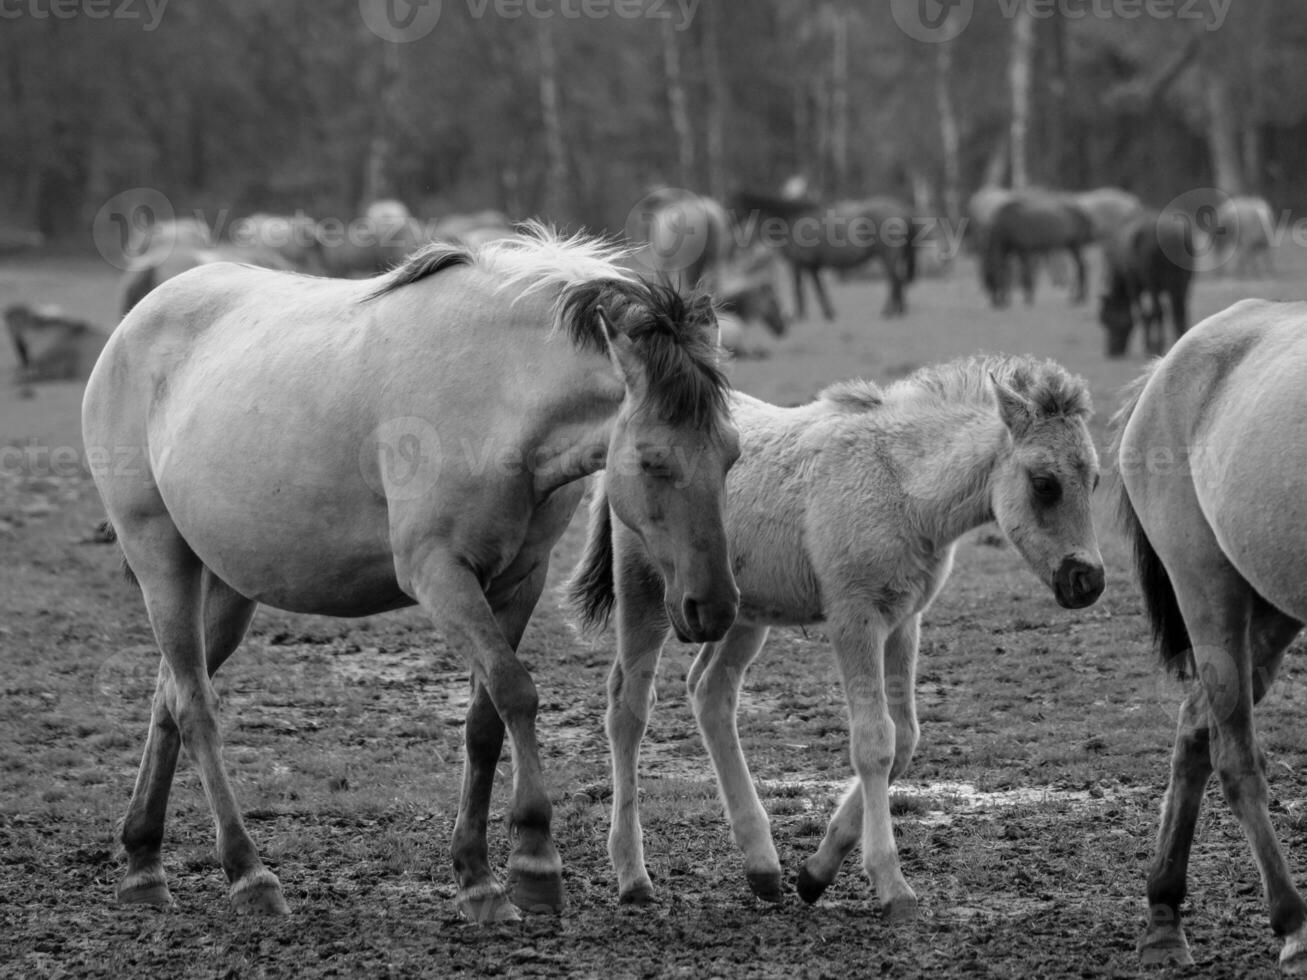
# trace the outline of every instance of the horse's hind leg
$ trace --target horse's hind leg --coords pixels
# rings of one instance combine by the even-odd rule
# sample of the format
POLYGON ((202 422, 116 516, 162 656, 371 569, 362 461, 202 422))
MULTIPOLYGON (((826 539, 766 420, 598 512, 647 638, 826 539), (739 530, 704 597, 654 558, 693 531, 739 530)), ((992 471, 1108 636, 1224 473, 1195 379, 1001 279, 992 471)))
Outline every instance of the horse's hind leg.
MULTIPOLYGON (((217 707, 205 653, 205 569, 164 514, 119 529, 123 550, 140 583, 150 619, 164 659, 141 776, 123 832, 131 869, 133 850, 145 860, 161 836, 166 792, 175 763, 178 738, 196 765, 216 824, 218 854, 231 885, 231 899, 238 912, 283 913, 288 911, 277 878, 264 867, 244 827, 234 793, 222 759, 217 707)), ((220 598, 247 621, 253 607, 247 601, 219 591, 220 598)), ((130 882, 128 896, 149 898, 152 891, 148 880, 130 882)), ((233 648, 243 630, 233 624, 224 633, 233 648)))
POLYGON ((655 700, 654 684, 659 658, 669 631, 659 592, 623 582, 623 570, 618 570, 617 654, 608 678, 606 725, 613 767, 613 800, 608 850, 618 881, 620 903, 646 904, 654 900, 654 890, 644 860, 638 797, 638 768, 639 750, 655 700))
POLYGON ((900 263, 895 253, 885 257, 884 264, 889 285, 889 293, 881 315, 886 318, 906 314, 906 305, 904 297, 904 284, 901 276, 900 263))
POLYGON ((712 761, 734 839, 745 855, 746 876, 753 893, 765 901, 778 902, 782 899, 782 877, 778 855, 771 837, 768 816, 759 799, 740 744, 737 725, 738 698, 746 670, 763 646, 768 632, 767 627, 736 623, 721 642, 704 644, 690 671, 688 684, 692 705, 706 746, 712 761))
MULTIPOLYGON (((147 740, 131 801, 123 823, 122 837, 128 860, 128 868, 117 889, 118 902, 125 904, 149 904, 167 906, 171 901, 161 861, 161 849, 167 804, 180 746, 180 735, 168 707, 171 673, 164 659, 160 666, 147 740)), ((236 593, 206 570, 203 577, 206 668, 210 678, 241 642, 256 607, 255 603, 236 593)))
POLYGON ((808 270, 823 313, 824 318, 828 321, 834 321, 837 316, 821 276, 821 268, 814 266, 808 270))
POLYGON ((1081 249, 1072 247, 1069 251, 1074 266, 1076 275, 1071 300, 1073 305, 1083 304, 1087 298, 1087 268, 1081 249))

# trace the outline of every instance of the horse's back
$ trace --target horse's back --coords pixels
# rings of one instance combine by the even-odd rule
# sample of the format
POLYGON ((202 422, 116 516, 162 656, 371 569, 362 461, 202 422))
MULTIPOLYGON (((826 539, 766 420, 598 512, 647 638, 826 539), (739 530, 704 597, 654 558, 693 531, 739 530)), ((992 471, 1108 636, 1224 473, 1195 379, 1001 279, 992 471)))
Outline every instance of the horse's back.
POLYGON ((1307 357, 1307 303, 1274 303, 1248 299, 1210 318, 1188 332, 1154 371, 1128 424, 1122 446, 1149 473, 1149 487, 1171 486, 1170 477, 1186 480, 1222 552, 1253 588, 1279 609, 1307 620, 1307 580, 1298 573, 1307 550, 1307 495, 1302 492, 1307 467, 1307 357))

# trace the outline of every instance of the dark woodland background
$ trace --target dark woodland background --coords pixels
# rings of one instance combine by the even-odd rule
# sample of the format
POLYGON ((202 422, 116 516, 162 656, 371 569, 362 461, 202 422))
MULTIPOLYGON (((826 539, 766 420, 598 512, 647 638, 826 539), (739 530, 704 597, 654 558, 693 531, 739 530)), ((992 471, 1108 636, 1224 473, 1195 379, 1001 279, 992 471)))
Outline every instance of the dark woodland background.
POLYGON ((1278 210, 1307 204, 1307 5, 1297 0, 1236 1, 1219 30, 1206 20, 1047 17, 1024 20, 994 0, 978 0, 973 20, 959 39, 941 45, 914 41, 895 25, 888 0, 703 0, 687 29, 676 30, 680 19, 595 19, 473 17, 465 0, 446 0, 438 28, 416 44, 387 44, 365 27, 357 0, 173 0, 155 31, 142 31, 142 20, 13 18, 0 24, 0 221, 64 240, 83 238, 100 204, 128 187, 153 186, 182 208, 237 215, 262 210, 350 216, 371 199, 396 196, 422 217, 491 206, 517 217, 540 213, 566 225, 617 230, 645 189, 663 183, 723 196, 741 188, 774 189, 788 176, 803 173, 821 196, 898 193, 927 213, 956 216, 969 193, 986 181, 1074 188, 1117 184, 1158 205, 1195 186, 1264 194, 1278 210), (1025 142, 1012 141, 1014 113, 1024 116, 1025 142), (1028 66, 1028 98, 1015 89, 1021 65, 1028 66))

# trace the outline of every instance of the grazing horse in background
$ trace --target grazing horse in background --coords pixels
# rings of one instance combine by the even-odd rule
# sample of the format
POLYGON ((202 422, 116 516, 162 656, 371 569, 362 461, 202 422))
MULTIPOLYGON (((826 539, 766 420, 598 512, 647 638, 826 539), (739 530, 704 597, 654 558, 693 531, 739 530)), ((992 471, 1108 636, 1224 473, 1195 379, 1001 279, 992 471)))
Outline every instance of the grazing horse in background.
POLYGON ((1191 222, 1179 215, 1145 210, 1118 227, 1103 245, 1108 284, 1100 305, 1100 321, 1107 332, 1107 357, 1124 357, 1137 320, 1143 328, 1144 348, 1149 354, 1161 355, 1167 347, 1163 325, 1163 298, 1169 307, 1176 340, 1188 329, 1188 301, 1194 273, 1193 262, 1195 251, 1191 222))
POLYGON ((1273 276, 1275 271, 1272 254, 1272 234, 1275 228, 1275 216, 1269 204, 1263 197, 1240 196, 1227 199, 1218 208, 1216 216, 1216 233, 1218 242, 1217 261, 1223 267, 1233 261, 1235 274, 1242 277, 1257 276, 1273 276))
POLYGON ((1087 273, 1082 250, 1094 241, 1094 225, 1088 214, 1077 205, 1061 196, 1042 194, 1021 194, 1000 205, 983 237, 982 282, 995 307, 1002 308, 1009 302, 1011 263, 1016 258, 1021 270, 1021 284, 1028 304, 1034 301, 1034 259, 1063 249, 1069 254, 1076 269, 1076 281, 1072 294, 1072 303, 1083 303, 1087 293, 1087 273))
POLYGON ((537 690, 516 649, 546 581, 550 555, 584 493, 582 478, 607 465, 613 510, 646 544, 665 583, 665 613, 681 636, 703 642, 720 638, 734 619, 738 596, 727 557, 723 519, 725 473, 738 454, 738 439, 725 411, 728 388, 718 364, 712 307, 635 280, 615 263, 619 253, 590 239, 565 240, 537 226, 530 234, 471 251, 434 244, 379 281, 331 281, 232 265, 207 265, 162 285, 133 310, 113 334, 86 388, 82 425, 90 459, 141 459, 142 466, 93 466, 94 478, 127 563, 139 584, 163 655, 142 765, 122 829, 128 868, 117 889, 120 902, 166 905, 171 901, 160 855, 166 805, 180 746, 196 764, 217 826, 218 851, 237 911, 286 912, 279 879, 265 867, 245 829, 223 759, 211 676, 239 645, 258 603, 305 613, 360 617, 420 603, 468 660, 474 684, 466 724, 465 774, 452 847, 458 908, 475 921, 515 918, 518 912, 490 868, 485 835, 493 781, 506 731, 512 748, 513 788, 507 823, 516 843, 509 860, 512 901, 525 910, 559 910, 563 903, 562 865, 550 833, 551 807, 536 743, 537 690))
POLYGON ((5 327, 18 359, 18 377, 24 381, 75 380, 86 378, 108 336, 89 323, 69 318, 54 308, 33 309, 21 303, 7 307, 4 313, 5 327))
POLYGON ((514 233, 512 223, 503 212, 491 208, 477 212, 447 215, 436 222, 432 230, 432 240, 454 243, 469 248, 477 248, 490 242, 509 237, 514 233))
POLYGON ((297 267, 291 263, 276 249, 259 244, 245 246, 230 244, 204 245, 198 246, 187 243, 170 244, 165 242, 156 246, 134 262, 122 278, 119 289, 119 309, 124 316, 156 287, 182 273, 203 265, 225 262, 234 262, 272 270, 297 271, 297 267))
POLYGON ((647 244, 638 254, 642 274, 668 279, 684 293, 700 290, 710 293, 722 309, 743 324, 760 323, 775 336, 782 336, 788 327, 775 285, 775 257, 764 245, 741 245, 728 212, 714 199, 667 187, 652 193, 644 199, 643 224, 628 230, 647 244))
POLYGON ((749 231, 751 237, 776 246, 792 268, 797 318, 806 318, 803 282, 805 275, 811 282, 826 320, 834 320, 836 315, 820 275, 824 269, 843 270, 856 268, 876 258, 883 263, 890 291, 881 316, 888 317, 906 314, 905 286, 913 282, 916 275, 916 238, 919 230, 910 207, 896 199, 883 196, 825 205, 809 200, 796 200, 739 192, 730 204, 737 224, 749 231))
POLYGON ((1111 187, 1102 187, 1091 190, 1067 195, 1070 201, 1087 214, 1092 222, 1095 240, 1105 244, 1120 226, 1144 211, 1144 204, 1138 196, 1119 188, 1111 187))
POLYGON ((1288 646, 1307 620, 1307 577, 1302 574, 1307 547, 1307 498, 1302 491, 1307 445, 1299 435, 1307 412, 1307 304, 1247 300, 1195 326, 1133 386, 1114 422, 1122 521, 1133 541, 1139 582, 1162 661, 1169 670, 1198 679, 1182 704, 1155 854, 1148 878, 1149 921, 1139 947, 1144 964, 1193 963, 1182 921, 1189 853, 1205 790, 1213 771, 1250 844, 1260 873, 1274 933, 1283 940, 1279 963, 1287 972, 1307 972, 1307 907, 1296 888, 1270 819, 1265 762, 1254 731, 1254 707, 1272 687, 1288 646), (1159 452, 1179 465, 1149 465, 1159 452))
MULTIPOLYGON (((855 782, 834 815, 819 851, 805 863, 798 879, 801 898, 815 902, 860 840, 865 870, 892 920, 913 917, 917 899, 900 871, 891 824, 888 787, 908 766, 919 737, 913 694, 921 617, 948 578, 958 537, 993 520, 1064 608, 1093 604, 1104 588, 1103 567, 1091 519, 1090 494, 1098 478, 1097 457, 1086 422, 1091 409, 1087 385, 1055 364, 1024 357, 975 357, 922 370, 882 391, 866 381, 837 384, 803 407, 780 408, 736 392, 731 410, 742 439, 742 459, 727 479, 727 533, 741 596, 739 617, 723 639, 703 645, 689 673, 689 692, 752 891, 767 901, 780 901, 783 874, 740 744, 735 718, 743 676, 775 625, 827 624, 848 703, 855 782)), ((610 675, 607 724, 615 772, 610 850, 623 902, 648 902, 654 895, 644 863, 638 808, 638 749, 652 708, 656 663, 673 628, 659 608, 659 573, 637 538, 613 523, 601 493, 592 505, 587 547, 569 592, 582 624, 594 629, 616 612, 617 656, 610 675)))

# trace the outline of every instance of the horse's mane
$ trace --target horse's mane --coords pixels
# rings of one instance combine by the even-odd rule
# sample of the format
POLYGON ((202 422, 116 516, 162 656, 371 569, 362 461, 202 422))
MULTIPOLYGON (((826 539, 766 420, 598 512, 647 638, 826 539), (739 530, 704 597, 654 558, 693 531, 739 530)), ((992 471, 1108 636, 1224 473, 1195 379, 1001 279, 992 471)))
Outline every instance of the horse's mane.
POLYGON ((925 396, 942 401, 994 404, 995 397, 991 377, 1030 400, 1036 407, 1039 418, 1086 418, 1093 412, 1088 383, 1052 360, 1042 360, 1026 355, 989 354, 965 357, 941 364, 924 367, 889 386, 883 395, 886 404, 925 396))
POLYGON ((607 343, 598 314, 601 310, 618 330, 633 340, 646 373, 650 406, 671 425, 715 426, 725 418, 728 384, 720 367, 714 337, 715 312, 706 294, 684 298, 668 285, 645 283, 620 264, 630 251, 601 239, 579 234, 567 237, 538 222, 524 222, 516 236, 487 243, 474 250, 448 243, 436 243, 423 248, 377 281, 364 300, 376 299, 454 267, 469 266, 483 270, 498 280, 498 290, 521 286, 518 299, 542 289, 559 290, 552 317, 556 329, 565 330, 572 342, 583 349, 607 352, 607 343))

